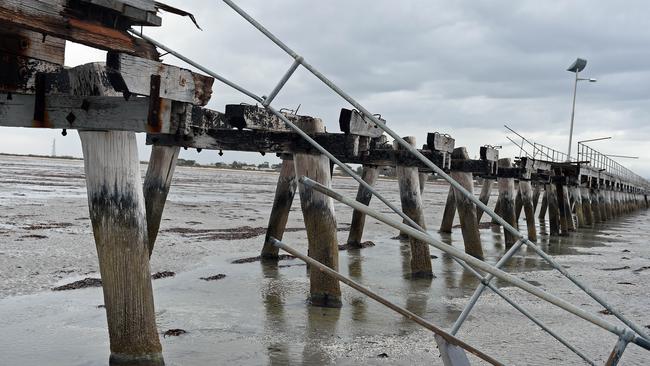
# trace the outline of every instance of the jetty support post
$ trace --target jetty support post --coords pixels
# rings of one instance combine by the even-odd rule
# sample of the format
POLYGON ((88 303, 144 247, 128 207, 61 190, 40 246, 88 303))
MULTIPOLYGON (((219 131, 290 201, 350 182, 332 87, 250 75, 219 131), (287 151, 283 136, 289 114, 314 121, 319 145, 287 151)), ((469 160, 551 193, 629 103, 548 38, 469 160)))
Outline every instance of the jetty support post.
POLYGON ((584 211, 584 205, 581 192, 581 188, 577 185, 573 185, 569 188, 570 194, 573 200, 574 204, 574 209, 576 214, 577 222, 577 227, 584 227, 588 225, 586 222, 586 217, 584 211))
POLYGON ((578 188, 581 196, 583 208, 584 216, 584 223, 586 226, 590 226, 594 224, 594 216, 591 199, 590 191, 587 186, 583 186, 578 188))
POLYGON ((543 184, 544 192, 540 195, 542 195, 542 199, 538 216, 538 219, 544 222, 548 207, 548 203, 549 185, 547 184, 543 184))
MULTIPOLYGON (((351 247, 361 247, 363 231, 364 230, 366 214, 354 209, 353 213, 347 243, 351 247)), ((371 186, 374 186, 379 174, 379 169, 377 166, 365 165, 362 168, 362 179, 371 186)), ((367 206, 370 202, 372 197, 372 193, 362 185, 359 185, 356 198, 357 201, 367 206)))
POLYGON ((548 206, 549 226, 549 234, 552 236, 556 236, 560 235, 560 213, 558 195, 556 184, 552 182, 547 185, 547 194, 546 192, 548 206))
POLYGON ((442 219, 439 231, 442 233, 452 233, 453 221, 455 216, 456 210, 456 206, 455 202, 454 191, 450 185, 448 192, 442 219))
MULTIPOLYGON (((494 180, 492 179, 484 178, 483 181, 481 191, 479 195, 479 200, 486 205, 488 205, 491 194, 493 184, 494 180)), ((479 224, 481 219, 484 212, 483 210, 477 207, 477 221, 479 224)))
MULTIPOLYGON (((419 184, 419 175, 417 167, 409 167, 397 165, 396 170, 400 194, 400 198, 403 212, 423 229, 425 228, 425 223, 419 184)), ((409 236, 411 255, 411 276, 414 278, 429 278, 433 277, 430 253, 428 244, 409 236)), ((416 140, 414 136, 403 137, 410 145, 415 146, 416 140)), ((397 144, 393 147, 399 150, 402 147, 397 144)))
POLYGON ((576 227, 573 216, 572 209, 571 201, 569 191, 569 187, 568 182, 562 186, 562 197, 564 203, 565 209, 564 213, 566 218, 567 228, 568 231, 576 231, 576 227))
MULTIPOLYGON (((338 255, 337 224, 332 199, 321 193, 300 185, 299 192, 304 221, 307 232, 309 256, 338 272, 338 255)), ((309 267, 310 285, 310 303, 315 306, 326 307, 342 307, 341 292, 339 282, 314 267, 309 267)), ((294 158, 296 176, 305 176, 326 186, 331 187, 330 161, 326 156, 319 154, 295 153, 294 158)), ((298 127, 308 134, 325 133, 325 127, 321 119, 313 119, 302 119, 297 122, 298 127)))
POLYGON ((541 193, 542 185, 538 183, 534 183, 533 186, 533 198, 532 196, 533 204, 533 212, 536 212, 539 201, 539 198, 541 193))
POLYGON ((90 216, 99 260, 108 325, 111 352, 110 365, 164 365, 161 346, 157 332, 149 260, 149 247, 145 206, 135 133, 120 131, 105 132, 101 131, 79 131, 83 151, 90 216))
MULTIPOLYGON (((480 237, 476 208, 473 202, 463 194, 455 190, 454 195, 462 232, 464 243, 466 253, 471 255, 476 258, 483 259, 484 257, 480 237)), ((451 177, 459 183, 470 192, 474 193, 473 176, 471 172, 451 171, 451 177)), ((464 147, 458 147, 453 150, 452 159, 458 159, 469 160, 469 155, 464 147)))
POLYGON ((158 146, 154 145, 152 148, 143 188, 146 211, 148 238, 148 245, 149 257, 152 254, 160 226, 162 216, 174 173, 180 149, 180 147, 168 146, 158 146))
POLYGON ((559 216, 560 231, 560 235, 568 235, 569 229, 569 222, 570 212, 566 212, 569 210, 569 205, 566 201, 568 198, 568 194, 565 198, 566 177, 563 175, 556 175, 555 178, 555 184, 556 198, 558 206, 559 216))
MULTIPOLYGON (((498 202, 499 206, 499 210, 498 214, 507 222, 514 227, 516 226, 515 201, 515 193, 514 178, 508 178, 500 177, 496 180, 498 181, 499 197, 498 202)), ((512 247, 516 241, 516 237, 507 230, 504 230, 504 240, 506 248, 512 247)), ((511 168, 512 166, 511 158, 502 158, 498 160, 498 168, 511 168)))
POLYGON ((522 204, 525 215, 527 226, 528 239, 534 242, 538 241, 537 240, 537 234, 535 220, 535 214, 533 200, 533 192, 530 180, 526 179, 520 179, 519 184, 519 188, 521 195, 522 204))
POLYGON ((270 215, 263 247, 261 253, 262 259, 266 260, 277 261, 279 253, 278 248, 271 243, 271 238, 276 238, 281 241, 285 231, 290 211, 294 198, 297 186, 297 182, 293 157, 291 154, 282 154, 282 162, 270 215))

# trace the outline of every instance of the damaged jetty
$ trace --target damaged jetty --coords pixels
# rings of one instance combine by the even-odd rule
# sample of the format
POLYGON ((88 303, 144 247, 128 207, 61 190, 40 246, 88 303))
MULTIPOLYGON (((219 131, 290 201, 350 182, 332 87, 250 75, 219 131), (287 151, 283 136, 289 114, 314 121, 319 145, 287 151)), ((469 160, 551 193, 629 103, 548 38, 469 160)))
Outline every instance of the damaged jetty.
POLYGON ((469 353, 494 366, 501 362, 455 336, 485 288, 494 292, 591 365, 589 350, 579 350, 500 291, 490 280, 496 277, 619 337, 606 364, 615 366, 629 343, 650 350, 650 336, 537 246, 536 221, 549 219, 550 235, 569 235, 584 227, 649 208, 650 182, 585 145, 579 146, 577 159, 522 138, 522 157, 500 157, 496 147, 480 146, 478 159, 471 159, 467 147, 457 147, 454 137, 433 131, 425 136, 400 136, 388 127, 390 123, 367 110, 230 0, 223 1, 293 58, 293 63, 270 93, 260 97, 140 32, 141 27, 161 26, 160 11, 193 18, 188 12, 151 0, 11 0, 0 3, 0 126, 78 130, 82 142, 89 209, 99 262, 108 327, 112 365, 164 365, 156 321, 149 261, 153 251, 180 149, 187 148, 275 153, 283 160, 264 242, 260 243, 262 260, 277 261, 282 249, 309 264, 309 306, 342 307, 340 282, 348 285, 433 332, 444 365, 467 365, 469 353), (481 282, 451 330, 444 329, 338 273, 337 218, 334 209, 334 199, 354 208, 346 246, 362 248, 365 220, 368 215, 397 229, 409 239, 411 276, 432 277, 430 245, 447 253, 481 282), (282 112, 271 103, 298 68, 305 68, 349 104, 339 112, 340 132, 327 132, 321 118, 282 112), (532 250, 621 321, 613 324, 499 268, 523 246, 532 250), (439 231, 451 232, 455 214, 460 218, 464 250, 443 243, 426 232, 422 202, 424 182, 433 174, 451 183, 439 231), (478 224, 483 214, 489 216, 505 233, 505 253, 494 266, 485 262, 478 224), (308 242, 308 257, 282 241, 291 205, 298 191, 308 242), (108 51, 106 60, 70 68, 63 67, 66 40, 108 51), (241 92, 249 103, 226 105, 221 112, 206 108, 215 80, 241 92), (381 167, 392 167, 396 170, 401 209, 374 189, 381 167), (336 164, 360 184, 355 200, 331 190, 332 169, 336 164), (135 133, 145 133, 152 150, 144 182, 140 175, 135 133), (160 52, 171 54, 203 73, 161 63, 160 52), (374 195, 400 217, 392 217, 367 207, 374 195), (493 186, 499 191, 495 210, 487 206, 493 186), (473 195, 475 179, 483 180, 480 196, 473 195), (361 164, 362 174, 357 176, 346 164, 361 164), (516 224, 523 211, 526 229, 520 232, 516 224))

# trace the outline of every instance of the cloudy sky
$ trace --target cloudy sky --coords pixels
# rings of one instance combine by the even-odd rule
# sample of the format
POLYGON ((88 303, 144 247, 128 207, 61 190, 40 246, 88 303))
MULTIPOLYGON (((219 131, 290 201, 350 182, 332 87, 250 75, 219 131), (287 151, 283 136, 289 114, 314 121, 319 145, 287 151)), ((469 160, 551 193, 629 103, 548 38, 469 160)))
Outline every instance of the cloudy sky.
MULTIPOLYGON (((473 157, 483 144, 504 145, 503 155, 511 156, 519 152, 506 138, 508 134, 503 125, 507 124, 530 139, 563 151, 567 149, 574 74, 564 71, 578 56, 589 60, 583 76, 598 78, 598 83, 579 82, 575 122, 575 141, 613 135, 611 140, 591 143, 604 153, 639 156, 639 160, 621 159, 621 163, 646 176, 650 176, 650 152, 647 148, 650 132, 647 121, 650 93, 650 28, 646 27, 650 6, 644 1, 631 1, 622 6, 615 2, 571 1, 438 1, 331 0, 325 1, 283 0, 239 0, 238 4, 374 113, 380 113, 399 134, 417 136, 421 145, 427 132, 437 131, 451 134, 456 140, 456 146, 466 146, 473 157)), ((291 59, 220 1, 194 1, 166 0, 170 4, 194 13, 204 31, 197 30, 187 18, 164 13, 162 28, 145 28, 145 33, 260 95, 267 94, 291 63, 291 59)), ((274 103, 276 107, 300 108, 300 113, 324 118, 329 131, 338 131, 338 112, 347 105, 303 69, 294 76, 274 103)), ((8 152, 49 154, 54 137, 58 153, 80 156, 82 149, 75 133, 63 138, 58 131, 5 130, 2 150, 8 152)), ((261 162, 272 158, 251 154, 227 152, 221 158, 214 152, 195 153, 187 150, 181 157, 207 162, 242 160, 261 162)), ((215 84, 210 108, 222 111, 225 104, 251 101, 220 84, 215 84)), ((70 65, 103 60, 103 54, 75 45, 68 45, 65 62, 70 65)), ((142 144, 141 159, 146 159, 149 150, 142 144)), ((164 62, 184 65, 167 55, 164 62)))

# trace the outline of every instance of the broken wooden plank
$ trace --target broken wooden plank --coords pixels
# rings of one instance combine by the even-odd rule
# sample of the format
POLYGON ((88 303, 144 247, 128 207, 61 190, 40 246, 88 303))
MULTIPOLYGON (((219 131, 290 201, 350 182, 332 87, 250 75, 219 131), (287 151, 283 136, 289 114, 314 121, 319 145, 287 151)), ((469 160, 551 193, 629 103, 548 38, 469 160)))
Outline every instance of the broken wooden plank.
MULTIPOLYGON (((342 108, 340 113, 339 122, 341 132, 351 134, 376 138, 382 135, 384 131, 379 127, 370 119, 366 117, 356 110, 351 110, 342 108)), ((379 116, 376 117, 385 124, 387 122, 379 116)))
POLYGON ((178 122, 171 119, 171 101, 162 99, 159 127, 153 128, 147 124, 149 109, 149 98, 143 97, 126 100, 120 96, 87 96, 49 95, 45 96, 42 103, 37 103, 38 96, 12 93, 0 93, 0 125, 11 127, 27 127, 69 129, 106 130, 119 130, 141 132, 156 132, 175 133, 178 122), (34 118, 39 115, 43 118, 34 118))
MULTIPOLYGON (((225 107, 226 122, 235 128, 242 129, 273 131, 294 131, 289 127, 277 116, 264 108, 245 104, 230 104, 225 107)), ((295 124, 299 124, 317 119, 317 118, 286 113, 282 113, 288 120, 295 124)))
POLYGON ((110 53, 108 59, 108 67, 115 70, 121 79, 121 83, 128 93, 133 94, 148 96, 150 89, 150 75, 159 75, 161 79, 160 97, 177 101, 188 102, 197 105, 204 106, 209 102, 212 92, 213 78, 192 72, 189 70, 174 66, 163 64, 159 62, 122 53, 116 54, 110 53))
POLYGON ((46 38, 40 33, 21 28, 0 23, 0 51, 10 54, 48 62, 60 65, 63 65, 65 52, 65 40, 51 36, 46 38))
POLYGON ((427 133, 427 147, 429 150, 446 152, 451 154, 453 152, 455 144, 455 140, 450 136, 446 134, 441 134, 437 132, 432 133, 427 133))
POLYGON ((153 46, 142 40, 133 38, 126 32, 127 26, 116 29, 103 24, 98 21, 80 20, 72 9, 68 8, 68 0, 6 0, 0 3, 0 23, 29 29, 33 31, 76 42, 100 49, 116 51, 140 55, 152 55, 157 54, 153 46))

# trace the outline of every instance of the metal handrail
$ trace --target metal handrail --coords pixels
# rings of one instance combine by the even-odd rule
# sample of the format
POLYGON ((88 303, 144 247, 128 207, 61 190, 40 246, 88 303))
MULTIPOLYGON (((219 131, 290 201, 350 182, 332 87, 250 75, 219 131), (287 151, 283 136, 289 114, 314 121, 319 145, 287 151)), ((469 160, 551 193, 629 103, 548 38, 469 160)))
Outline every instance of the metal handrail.
MULTIPOLYGON (((630 338, 632 342, 642 345, 647 348, 647 337, 638 325, 634 324, 604 301, 601 297, 594 293, 577 279, 569 274, 566 270, 518 231, 475 197, 457 182, 408 143, 311 65, 230 0, 222 0, 229 6, 291 56, 295 60, 290 68, 270 94, 268 98, 260 97, 150 38, 132 29, 128 31, 147 40, 171 54, 248 96, 260 103, 311 144, 320 152, 329 158, 405 220, 410 226, 404 225, 400 222, 394 222, 404 227, 407 233, 411 232, 412 236, 423 235, 425 239, 420 239, 431 244, 422 229, 411 219, 387 200, 350 169, 280 113, 269 104, 300 65, 305 68, 353 106, 361 113, 392 137, 403 147, 414 155, 433 171, 445 179, 460 193, 467 197, 479 208, 483 210, 511 233, 548 262, 570 280, 632 329, 638 334, 630 338)), ((505 274, 521 288, 534 291, 535 287, 515 277, 508 275, 452 247, 445 245, 448 250, 455 251, 452 255, 477 268, 482 269, 500 278, 505 274)), ((626 334, 626 330, 618 328, 594 316, 576 308, 580 316, 613 332, 621 337, 626 334)), ((544 148, 546 154, 550 153, 554 160, 561 159, 563 153, 537 144, 538 149, 544 148)), ((572 306, 562 300, 548 294, 547 300, 552 299, 572 306)))

